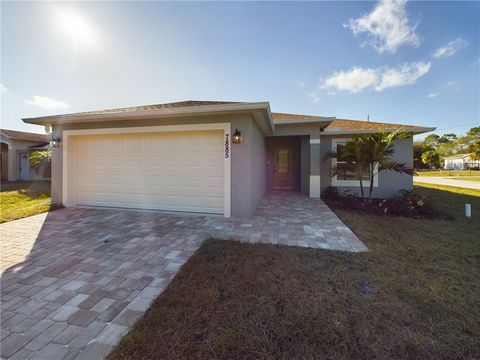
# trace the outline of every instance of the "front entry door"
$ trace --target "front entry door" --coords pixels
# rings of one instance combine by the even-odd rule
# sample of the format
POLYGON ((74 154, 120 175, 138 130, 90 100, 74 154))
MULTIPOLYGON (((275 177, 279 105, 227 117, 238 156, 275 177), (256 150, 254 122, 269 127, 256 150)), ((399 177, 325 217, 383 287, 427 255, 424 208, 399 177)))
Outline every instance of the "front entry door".
POLYGON ((26 153, 22 153, 21 155, 20 153, 20 179, 23 180, 28 180, 29 178, 29 169, 28 156, 26 153))
POLYGON ((273 188, 278 189, 295 189, 295 183, 293 173, 293 154, 292 147, 287 145, 279 145, 274 147, 274 165, 273 184, 273 188))

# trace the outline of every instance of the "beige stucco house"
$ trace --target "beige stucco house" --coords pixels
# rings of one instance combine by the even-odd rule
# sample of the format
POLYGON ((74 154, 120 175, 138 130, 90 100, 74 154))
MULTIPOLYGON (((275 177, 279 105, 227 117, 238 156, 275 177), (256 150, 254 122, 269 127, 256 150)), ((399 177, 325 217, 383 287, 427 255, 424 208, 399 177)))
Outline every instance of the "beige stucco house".
MULTIPOLYGON (((331 185, 359 192, 358 184, 348 172, 338 177, 331 177, 332 160, 324 158, 326 154, 346 141, 352 134, 401 129, 416 134, 433 130, 425 127, 339 119, 332 117, 277 113, 272 113, 268 102, 253 103, 205 101, 185 101, 172 103, 23 119, 27 123, 52 127, 52 135, 59 145, 52 153, 52 202, 66 206, 98 206, 223 214, 227 217, 248 217, 253 214, 266 190, 273 189, 288 189, 300 191, 314 198, 319 198, 322 190, 331 185)), ((374 196, 381 197, 389 196, 400 189, 412 189, 412 177, 386 171, 381 173, 374 181, 374 196)), ((409 164, 413 163, 412 138, 398 140, 395 146, 395 160, 409 164)))
POLYGON ((0 144, 1 148, 0 165, 0 173, 2 181, 31 180, 44 180, 46 179, 38 175, 29 167, 29 157, 32 152, 36 150, 43 150, 48 149, 50 139, 50 135, 25 132, 4 129, 0 129, 0 144))

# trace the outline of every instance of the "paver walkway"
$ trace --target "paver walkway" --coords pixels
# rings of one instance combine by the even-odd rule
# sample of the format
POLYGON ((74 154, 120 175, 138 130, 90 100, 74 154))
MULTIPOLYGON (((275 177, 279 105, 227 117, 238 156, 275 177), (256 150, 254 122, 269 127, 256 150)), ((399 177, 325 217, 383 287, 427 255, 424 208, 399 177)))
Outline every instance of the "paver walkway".
POLYGON ((276 193, 266 195, 252 220, 237 220, 214 216, 103 209, 70 208, 30 217, 0 225, 2 278, 1 282, 1 359, 100 359, 106 355, 170 282, 179 269, 208 237, 350 251, 366 251, 366 247, 335 215, 322 201, 311 199, 297 193, 276 193))
POLYGON ((477 182, 465 180, 461 180, 441 177, 434 177, 414 176, 414 183, 424 183, 442 185, 447 186, 451 186, 470 189, 480 190, 480 182, 477 182))

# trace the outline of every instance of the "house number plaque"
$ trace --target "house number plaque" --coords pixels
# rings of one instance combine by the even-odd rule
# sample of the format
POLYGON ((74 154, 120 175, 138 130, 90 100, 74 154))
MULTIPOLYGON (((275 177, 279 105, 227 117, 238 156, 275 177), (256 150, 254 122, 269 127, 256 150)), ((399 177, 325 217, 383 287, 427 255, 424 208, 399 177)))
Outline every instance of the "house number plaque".
POLYGON ((226 159, 229 158, 230 152, 230 147, 229 134, 225 134, 225 157, 226 159))

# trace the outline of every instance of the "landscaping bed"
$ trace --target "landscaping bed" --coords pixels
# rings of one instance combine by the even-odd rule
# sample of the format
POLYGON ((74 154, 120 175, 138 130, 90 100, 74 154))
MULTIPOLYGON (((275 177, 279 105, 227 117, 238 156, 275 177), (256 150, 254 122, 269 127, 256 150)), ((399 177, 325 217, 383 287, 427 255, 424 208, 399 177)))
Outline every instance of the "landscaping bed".
POLYGON ((322 199, 332 208, 356 211, 372 214, 386 216, 401 216, 415 218, 453 220, 452 216, 432 206, 430 199, 413 191, 402 190, 390 198, 384 199, 373 198, 371 199, 360 197, 347 191, 341 191, 335 187, 328 187, 322 195, 322 199))

